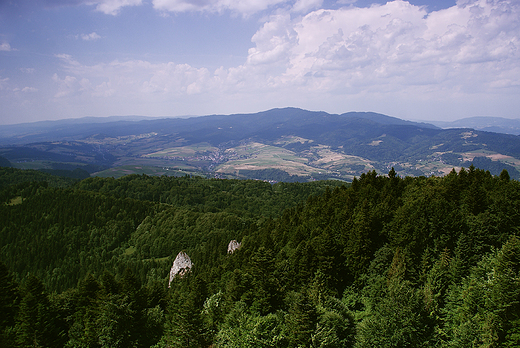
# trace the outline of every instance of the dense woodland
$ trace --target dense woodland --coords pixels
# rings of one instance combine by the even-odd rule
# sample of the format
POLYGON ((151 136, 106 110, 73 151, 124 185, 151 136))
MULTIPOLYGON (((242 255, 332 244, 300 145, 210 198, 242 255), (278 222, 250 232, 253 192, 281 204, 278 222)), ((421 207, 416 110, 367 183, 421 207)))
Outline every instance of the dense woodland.
POLYGON ((133 175, 117 179, 89 178, 81 181, 33 171, 0 168, 0 347, 426 347, 520 347, 520 184, 505 171, 497 176, 472 167, 441 177, 399 177, 393 169, 385 176, 369 171, 348 185, 330 181, 272 184, 250 180, 212 180, 193 177, 154 177, 133 175), (169 271, 176 254, 184 250, 195 264, 190 272, 168 284, 169 271), (241 247, 228 255, 226 247, 232 238, 241 242, 241 247))

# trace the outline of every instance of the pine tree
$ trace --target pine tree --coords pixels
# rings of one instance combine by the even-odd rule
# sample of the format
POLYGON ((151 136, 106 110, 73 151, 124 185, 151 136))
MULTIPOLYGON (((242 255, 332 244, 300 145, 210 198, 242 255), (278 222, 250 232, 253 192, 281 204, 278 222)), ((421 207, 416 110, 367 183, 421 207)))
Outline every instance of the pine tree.
POLYGON ((277 286, 276 280, 273 275, 275 270, 274 265, 274 256, 270 249, 260 247, 258 251, 251 257, 251 267, 250 271, 252 276, 253 296, 252 310, 262 315, 275 311, 279 305, 278 287, 277 286))
POLYGON ((469 276, 465 279, 460 287, 456 287, 451 290, 450 300, 447 304, 447 323, 446 328, 453 346, 515 347, 520 341, 520 240, 513 235, 503 246, 501 250, 485 255, 477 266, 473 267, 469 276))
POLYGON ((507 340, 511 344, 519 341, 518 334, 520 330, 520 239, 513 235, 504 245, 497 256, 496 263, 494 270, 494 277, 493 288, 491 294, 491 302, 494 306, 492 308, 499 319, 500 323, 499 340, 503 342, 507 340))
POLYGON ((166 322, 165 336, 162 338, 167 347, 186 348, 200 348, 208 346, 207 334, 202 315, 203 304, 206 297, 205 282, 201 279, 191 274, 172 286, 172 290, 171 299, 168 308, 168 318, 166 322))
POLYGON ((374 242, 378 232, 373 231, 371 224, 371 206, 366 198, 362 203, 358 205, 356 211, 345 232, 347 239, 346 246, 343 254, 346 259, 347 266, 351 274, 358 278, 363 271, 367 267, 373 252, 374 242))
POLYGON ((328 297, 323 305, 318 307, 318 319, 316 331, 312 336, 312 346, 318 348, 345 348, 352 347, 354 342, 354 322, 353 317, 344 302, 334 297, 328 297))
POLYGON ((307 293, 296 292, 289 295, 289 308, 286 326, 287 331, 286 335, 288 342, 288 347, 292 348, 295 347, 309 347, 311 344, 312 336, 316 330, 317 318, 317 312, 315 307, 312 303, 307 293))
POLYGON ((136 312, 133 308, 127 297, 122 295, 110 295, 103 300, 99 310, 99 315, 96 321, 98 329, 98 341, 102 348, 118 348, 133 347, 137 346, 135 340, 135 336, 133 323, 136 312))
POLYGON ((388 271, 386 285, 383 289, 384 293, 381 299, 371 301, 369 308, 363 320, 358 326, 355 348, 374 347, 418 347, 425 346, 425 328, 425 315, 420 294, 405 277, 406 273, 406 265, 402 253, 396 249, 392 263, 388 271))
POLYGON ((510 176, 507 170, 505 169, 503 169, 500 174, 499 176, 500 180, 507 182, 511 181, 510 180, 510 176))
POLYGON ((65 333, 58 330, 61 325, 57 325, 56 320, 43 284, 37 277, 30 274, 25 283, 24 291, 16 321, 17 342, 20 347, 58 347, 63 345, 64 341, 65 333))
POLYGON ((0 340, 0 347, 9 347, 13 344, 12 329, 15 324, 15 319, 18 309, 19 295, 18 286, 9 272, 6 265, 0 261, 0 340))

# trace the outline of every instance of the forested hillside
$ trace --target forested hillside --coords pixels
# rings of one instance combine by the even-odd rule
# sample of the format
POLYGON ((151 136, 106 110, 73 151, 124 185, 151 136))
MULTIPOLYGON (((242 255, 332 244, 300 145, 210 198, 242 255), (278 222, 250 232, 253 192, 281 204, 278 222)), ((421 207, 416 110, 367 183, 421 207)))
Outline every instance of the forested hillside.
POLYGON ((498 177, 472 167, 441 177, 399 177, 393 169, 384 177, 371 170, 346 186, 338 182, 284 183, 273 185, 259 181, 220 180, 189 177, 153 177, 134 175, 117 179, 91 178, 62 185, 39 181, 20 183, 21 172, 1 167, 0 244, 0 347, 423 347, 520 347, 520 183, 503 171, 498 177), (168 288, 169 270, 176 255, 184 250, 193 262, 192 270, 182 277, 177 276, 168 288), (235 238, 242 247, 228 254, 227 244, 235 238))
POLYGON ((72 177, 82 179, 89 176, 116 177, 132 174, 163 175, 197 175, 209 178, 250 179, 290 182, 301 182, 319 179, 339 179, 348 181, 374 169, 380 174, 386 174, 392 167, 404 176, 444 176, 453 168, 476 166, 497 176, 505 168, 512 179, 520 180, 520 137, 465 128, 440 129, 430 124, 406 121, 398 118, 370 112, 350 112, 342 114, 332 114, 295 108, 281 108, 250 114, 218 115, 185 118, 145 119, 92 118, 6 126, 0 132, 0 156, 4 157, 13 167, 21 169, 38 169, 61 175, 58 171, 69 170, 72 177))

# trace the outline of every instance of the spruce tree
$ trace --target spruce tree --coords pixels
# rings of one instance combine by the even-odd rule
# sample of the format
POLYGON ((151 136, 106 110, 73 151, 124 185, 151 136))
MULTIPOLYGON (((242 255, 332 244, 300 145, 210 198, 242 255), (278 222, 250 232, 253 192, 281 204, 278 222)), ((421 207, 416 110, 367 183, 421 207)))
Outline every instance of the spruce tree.
POLYGON ((309 347, 311 344, 312 336, 316 330, 317 318, 318 318, 316 308, 312 303, 306 291, 292 293, 288 298, 289 308, 286 325, 287 332, 286 335, 288 342, 288 347, 292 348, 299 347, 309 347))
POLYGON ((19 295, 18 286, 9 272, 6 265, 0 261, 0 340, 0 347, 9 347, 13 344, 12 329, 15 324, 15 318, 17 313, 19 300, 19 295))
POLYGON ((63 345, 65 336, 64 332, 58 331, 60 326, 55 321, 56 318, 43 284, 38 278, 31 274, 27 278, 16 321, 17 344, 21 347, 58 347, 63 345))

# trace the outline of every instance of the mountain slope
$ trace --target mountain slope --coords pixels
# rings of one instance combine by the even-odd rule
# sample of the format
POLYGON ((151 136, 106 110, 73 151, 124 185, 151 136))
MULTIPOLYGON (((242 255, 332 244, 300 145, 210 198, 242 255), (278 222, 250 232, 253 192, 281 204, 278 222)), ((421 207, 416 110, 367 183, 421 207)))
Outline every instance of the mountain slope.
POLYGON ((443 122, 439 121, 431 122, 435 125, 442 128, 471 128, 484 131, 507 134, 520 135, 520 120, 516 119, 510 119, 499 117, 469 117, 450 122, 443 122))
POLYGON ((386 174, 392 166, 402 175, 445 175, 454 167, 468 166, 475 161, 496 176, 503 169, 507 169, 513 178, 520 178, 520 138, 512 135, 479 131, 467 128, 455 129, 442 129, 430 124, 407 121, 380 114, 364 112, 351 112, 338 115, 292 108, 274 109, 252 114, 214 115, 186 118, 119 120, 105 119, 97 123, 81 121, 56 121, 54 129, 47 124, 36 133, 33 125, 25 129, 22 125, 9 137, 4 136, 0 142, 6 145, 0 149, 0 154, 19 168, 53 168, 60 162, 67 162, 71 169, 88 165, 89 172, 96 173, 103 169, 108 170, 98 175, 117 176, 134 172, 140 174, 143 167, 162 167, 162 175, 168 170, 219 176, 256 178, 265 177, 265 170, 280 170, 299 180, 330 178, 350 179, 372 169, 386 174), (126 168, 118 172, 113 167, 126 168))

